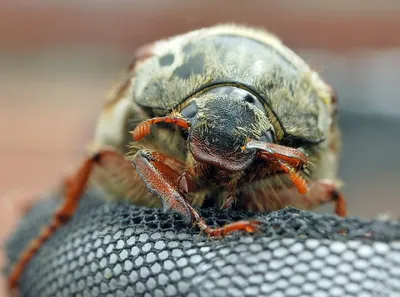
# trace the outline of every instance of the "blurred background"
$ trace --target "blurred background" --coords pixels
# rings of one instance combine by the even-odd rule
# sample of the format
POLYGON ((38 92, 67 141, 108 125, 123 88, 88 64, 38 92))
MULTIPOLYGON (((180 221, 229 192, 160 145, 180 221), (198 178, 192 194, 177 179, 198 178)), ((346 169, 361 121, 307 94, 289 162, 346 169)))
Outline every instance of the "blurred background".
POLYGON ((344 192, 348 199, 350 215, 370 217, 386 213, 396 216, 400 215, 398 188, 400 183, 400 99, 400 2, 367 0, 351 1, 342 0, 330 1, 309 0, 301 1, 225 1, 187 1, 169 0, 147 1, 11 1, 3 0, 0 5, 0 199, 4 205, 21 196, 42 192, 50 186, 54 185, 82 159, 93 132, 95 121, 101 109, 106 93, 130 62, 136 47, 147 42, 186 31, 223 22, 234 22, 263 27, 278 35, 287 45, 295 50, 338 91, 344 140, 340 176, 345 183, 344 192))
MULTIPOLYGON (((223 22, 234 22, 263 27, 278 35, 287 45, 295 50, 338 91, 344 142, 339 176, 345 182, 344 193, 348 199, 350 215, 369 217, 386 214, 396 217, 400 216, 398 188, 400 184, 400 78, 400 1, 348 0, 322 1, 318 0, 242 1, 230 0, 218 1, 206 0, 184 1, 173 0, 141 1, 136 0, 90 1, 21 1, 1 0, 0 6, 0 243, 13 228, 22 214, 20 206, 26 206, 32 194, 38 194, 55 185, 85 157, 85 146, 90 140, 107 91, 131 61, 136 47, 160 38, 223 22)), ((332 206, 323 209, 331 211, 332 206)))

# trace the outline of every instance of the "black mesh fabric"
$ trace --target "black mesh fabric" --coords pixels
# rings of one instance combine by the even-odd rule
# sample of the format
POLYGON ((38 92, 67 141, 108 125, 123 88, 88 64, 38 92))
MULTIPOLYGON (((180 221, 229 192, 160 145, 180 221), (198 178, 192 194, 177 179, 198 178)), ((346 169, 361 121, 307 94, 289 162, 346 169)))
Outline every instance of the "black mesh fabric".
MULTIPOLYGON (((235 211, 219 211, 208 209, 200 211, 211 225, 221 225, 234 220, 258 217, 264 222, 260 233, 253 235, 241 233, 221 239, 212 239, 200 234, 195 227, 186 225, 179 215, 157 209, 138 207, 128 203, 105 202, 97 197, 99 193, 87 193, 75 217, 66 225, 57 231, 32 260, 23 274, 20 287, 22 297, 60 296, 206 296, 320 296, 400 296, 400 223, 352 218, 342 219, 333 215, 304 212, 291 208, 267 214, 258 214, 235 211)), ((29 240, 39 232, 40 225, 49 221, 49 217, 60 201, 54 199, 47 199, 35 206, 23 221, 7 245, 8 257, 12 263, 29 240)))

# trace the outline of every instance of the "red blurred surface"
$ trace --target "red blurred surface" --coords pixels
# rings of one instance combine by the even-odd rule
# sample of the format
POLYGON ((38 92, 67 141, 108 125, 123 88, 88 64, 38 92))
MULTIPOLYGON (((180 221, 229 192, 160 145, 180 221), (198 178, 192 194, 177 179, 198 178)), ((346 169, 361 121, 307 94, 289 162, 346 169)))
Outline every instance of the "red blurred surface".
POLYGON ((322 4, 318 1, 253 1, 244 3, 243 1, 203 1, 199 0, 189 1, 168 0, 162 1, 136 1, 75 1, 69 2, 32 1, 28 2, 14 1, 3 2, 0 7, 0 34, 3 46, 8 49, 17 50, 25 49, 30 50, 42 49, 50 45, 71 44, 81 43, 86 44, 112 44, 130 49, 145 42, 162 37, 217 23, 228 22, 236 22, 265 27, 276 33, 290 46, 324 48, 334 50, 346 50, 354 48, 373 47, 380 48, 400 45, 400 39, 396 38, 400 22, 400 3, 395 1, 385 1, 380 3, 368 0, 360 1, 338 1, 322 4))

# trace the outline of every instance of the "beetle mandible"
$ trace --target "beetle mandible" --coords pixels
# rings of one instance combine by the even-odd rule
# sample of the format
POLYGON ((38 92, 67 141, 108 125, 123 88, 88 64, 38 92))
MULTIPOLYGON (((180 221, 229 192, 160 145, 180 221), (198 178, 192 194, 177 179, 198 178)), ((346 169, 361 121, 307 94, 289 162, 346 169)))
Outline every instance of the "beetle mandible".
POLYGON ((231 207, 259 211, 277 210, 289 205, 305 209, 309 209, 330 201, 336 202, 336 214, 346 216, 346 204, 336 182, 337 161, 340 145, 340 134, 337 124, 337 103, 332 88, 298 56, 271 34, 262 30, 230 24, 205 28, 156 42, 139 49, 125 79, 117 87, 114 93, 107 101, 98 122, 91 155, 64 184, 63 190, 65 201, 54 215, 53 220, 22 254, 9 278, 10 288, 15 287, 25 266, 47 239, 73 215, 88 183, 99 185, 112 197, 123 197, 138 205, 157 206, 180 213, 188 222, 195 222, 200 229, 209 235, 219 237, 238 230, 255 232, 260 224, 257 220, 236 222, 217 228, 209 227, 194 207, 210 206, 225 208, 231 207))

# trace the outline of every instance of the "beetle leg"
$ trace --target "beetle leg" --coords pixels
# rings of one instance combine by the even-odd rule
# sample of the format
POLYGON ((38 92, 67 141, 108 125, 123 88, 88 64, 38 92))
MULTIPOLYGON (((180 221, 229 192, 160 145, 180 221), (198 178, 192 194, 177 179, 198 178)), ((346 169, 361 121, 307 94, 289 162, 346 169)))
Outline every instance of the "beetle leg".
POLYGON ((261 187, 255 190, 253 194, 245 198, 249 205, 248 209, 254 209, 264 211, 272 211, 284 208, 284 207, 289 206, 297 207, 303 209, 312 209, 323 204, 331 202, 335 202, 335 213, 340 216, 343 217, 347 216, 347 211, 346 202, 342 193, 339 191, 337 183, 331 180, 325 179, 315 180, 309 182, 308 185, 309 189, 306 195, 301 194, 295 186, 287 188, 281 188, 272 190, 265 187, 261 187))
MULTIPOLYGON (((284 192, 288 190, 278 190, 277 201, 288 200, 295 200, 302 201, 298 194, 307 194, 309 190, 305 181, 297 171, 307 164, 307 158, 305 154, 299 150, 269 143, 265 143, 257 141, 249 141, 244 148, 253 148, 259 149, 257 154, 258 158, 268 161, 276 162, 283 171, 287 173, 297 189, 297 193, 292 193, 294 189, 290 188, 288 193, 284 192)), ((335 210, 336 214, 343 217, 347 215, 347 210, 346 201, 334 182, 329 180, 319 180, 311 182, 313 187, 313 191, 307 195, 307 200, 306 204, 315 205, 322 204, 331 201, 335 201, 336 205, 335 210)), ((283 202, 282 205, 290 205, 292 204, 283 202)))
POLYGON ((224 202, 221 207, 221 209, 230 209, 232 206, 235 200, 236 196, 234 193, 230 193, 228 197, 224 202))
POLYGON ((317 204, 322 204, 333 201, 335 204, 335 213, 342 217, 347 217, 347 204, 343 194, 339 189, 338 185, 334 181, 326 179, 322 179, 314 182, 315 184, 312 186, 316 189, 313 190, 317 193, 317 190, 321 191, 322 195, 315 194, 310 197, 311 201, 317 204), (318 196, 320 197, 318 200, 318 196))
POLYGON ((247 221, 239 221, 227 224, 222 227, 213 228, 208 226, 206 222, 198 213, 192 206, 188 205, 188 207, 192 215, 200 229, 200 230, 213 237, 222 237, 227 235, 230 233, 238 231, 244 231, 249 233, 253 233, 257 231, 262 223, 262 222, 257 220, 247 221))
POLYGON ((226 199, 223 203, 221 207, 221 209, 230 209, 233 205, 235 203, 237 190, 236 191, 237 186, 236 182, 234 182, 230 184, 229 187, 228 197, 226 199))
POLYGON ((326 179, 322 179, 320 180, 310 181, 310 192, 307 196, 309 204, 313 208, 326 203, 333 202, 335 203, 335 212, 338 216, 345 217, 347 216, 347 206, 346 201, 338 186, 336 182, 326 179))
POLYGON ((138 141, 149 134, 150 134, 150 130, 151 126, 157 123, 165 122, 166 123, 170 123, 181 127, 187 130, 189 128, 190 124, 187 120, 178 114, 162 117, 155 117, 144 121, 138 124, 135 129, 131 132, 135 141, 138 141))
POLYGON ((63 203, 55 213, 50 224, 46 226, 36 238, 32 240, 28 246, 16 262, 8 279, 8 284, 10 289, 14 289, 18 284, 20 278, 25 268, 29 262, 41 247, 55 232, 59 228, 65 224, 74 214, 77 208, 92 171, 95 165, 100 163, 102 158, 111 154, 124 158, 118 152, 110 150, 101 150, 86 160, 84 162, 75 174, 65 180, 64 184, 66 188, 65 193, 65 198, 63 203))
POLYGON ((132 160, 137 172, 144 182, 149 192, 159 197, 165 210, 170 209, 180 213, 187 221, 191 221, 191 215, 184 197, 179 192, 176 184, 178 181, 179 174, 172 164, 180 162, 172 158, 162 154, 143 150, 139 150, 132 160))
MULTIPOLYGON (((133 159, 133 163, 139 175, 145 183, 148 190, 152 193, 160 198, 163 204, 164 209, 171 209, 183 215, 188 222, 194 219, 199 228, 207 234, 211 236, 221 237, 235 231, 242 230, 248 232, 255 232, 261 223, 260 221, 243 221, 231 223, 219 228, 215 228, 209 227, 205 221, 192 206, 188 204, 178 188, 183 183, 189 179, 181 179, 178 171, 171 165, 175 162, 178 162, 171 157, 158 153, 141 150, 139 150, 133 159)), ((186 189, 191 188, 186 185, 186 189)))
POLYGON ((298 190, 302 194, 306 194, 308 190, 307 185, 305 181, 298 172, 302 169, 307 165, 307 156, 301 151, 297 149, 276 144, 272 143, 268 143, 260 141, 254 141, 250 140, 242 149, 244 150, 249 149, 258 149, 257 158, 266 161, 270 163, 276 163, 280 169, 287 173, 294 184, 298 190))

